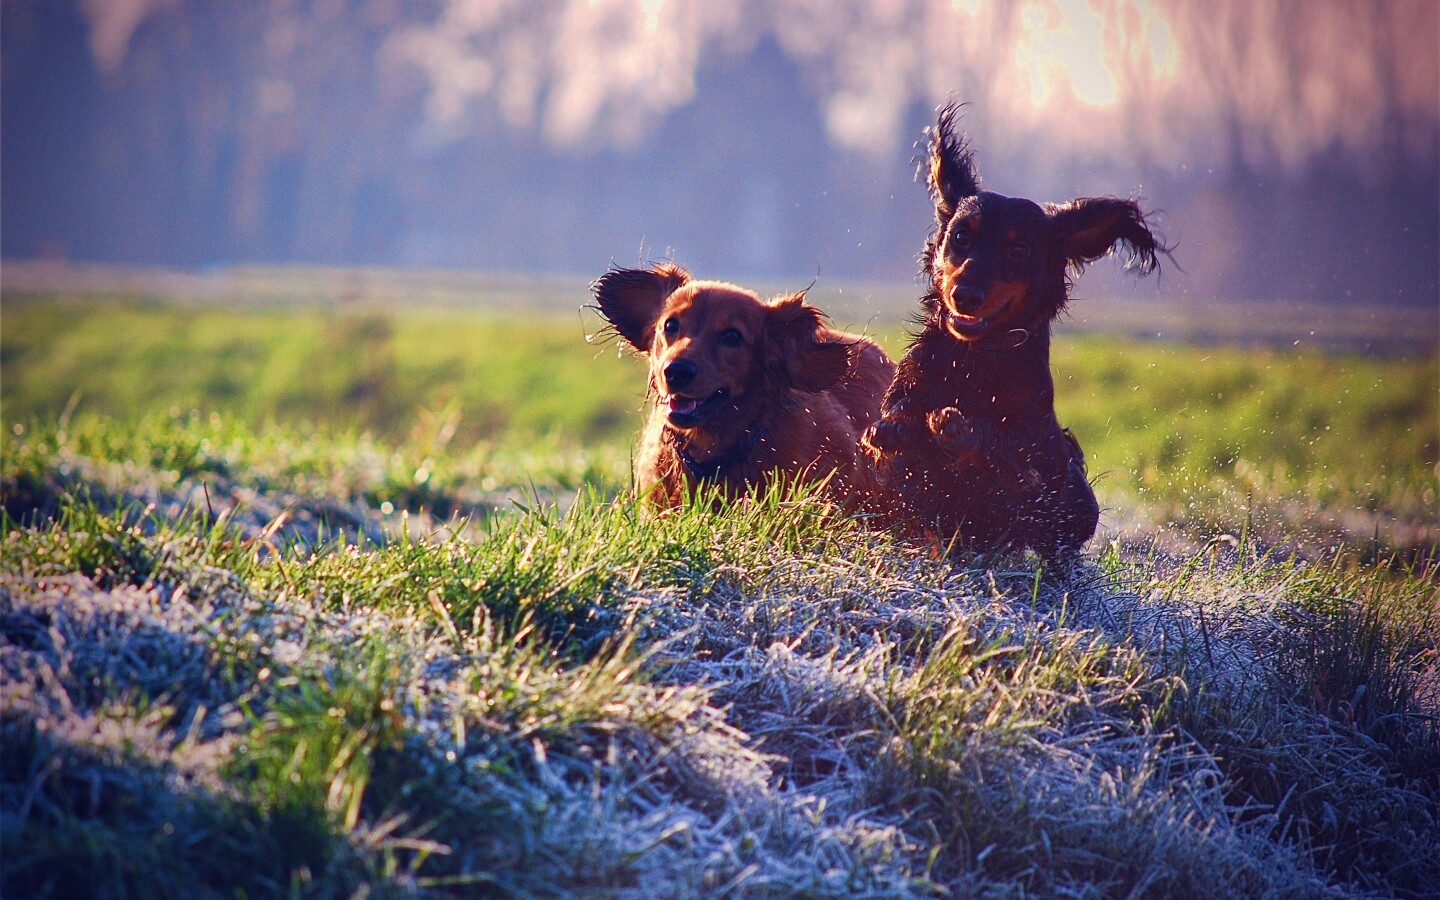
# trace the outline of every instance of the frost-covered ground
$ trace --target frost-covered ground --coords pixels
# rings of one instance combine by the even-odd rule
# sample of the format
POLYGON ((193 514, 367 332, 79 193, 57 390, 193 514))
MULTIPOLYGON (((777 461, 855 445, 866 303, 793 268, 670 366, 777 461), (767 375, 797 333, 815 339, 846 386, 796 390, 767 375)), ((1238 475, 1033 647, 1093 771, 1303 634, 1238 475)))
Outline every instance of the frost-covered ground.
POLYGON ((810 500, 774 496, 716 513, 703 503, 662 519, 584 488, 591 461, 569 458, 540 465, 348 443, 262 440, 221 447, 167 433, 137 453, 134 434, 57 449, 32 432, 10 442, 2 474, 9 524, 0 555, 0 835, 5 896, 268 894, 765 895, 1424 895, 1440 884, 1440 681, 1436 574, 1338 557, 1289 561, 1242 537, 1189 532, 1162 552, 1102 543, 1072 572, 1045 572, 1028 556, 940 562, 810 500), (455 529, 420 508, 482 512, 505 505, 522 485, 524 509, 455 529), (411 475, 428 458, 435 475, 423 492, 411 475))

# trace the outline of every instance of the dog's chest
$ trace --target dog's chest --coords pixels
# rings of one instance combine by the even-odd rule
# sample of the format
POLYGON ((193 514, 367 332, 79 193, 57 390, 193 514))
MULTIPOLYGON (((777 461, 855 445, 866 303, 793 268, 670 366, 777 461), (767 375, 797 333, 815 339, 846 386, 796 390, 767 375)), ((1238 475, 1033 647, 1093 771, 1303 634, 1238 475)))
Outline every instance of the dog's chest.
POLYGON ((1043 401, 1043 394, 1050 383, 1048 369, 1040 374, 1018 371, 1012 366, 999 365, 974 353, 962 355, 943 355, 921 362, 910 392, 910 403, 928 411, 954 406, 970 417, 999 421, 1021 415, 1043 401))

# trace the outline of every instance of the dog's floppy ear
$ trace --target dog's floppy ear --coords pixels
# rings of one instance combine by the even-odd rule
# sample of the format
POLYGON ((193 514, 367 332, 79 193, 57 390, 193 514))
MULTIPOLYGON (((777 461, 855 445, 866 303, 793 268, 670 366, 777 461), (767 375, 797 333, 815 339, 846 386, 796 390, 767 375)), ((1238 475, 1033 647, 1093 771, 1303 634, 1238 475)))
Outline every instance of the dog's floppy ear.
POLYGON ((1126 266, 1147 274, 1159 267, 1158 254, 1168 253, 1168 249, 1153 233, 1137 202, 1113 198, 1081 198, 1047 209, 1056 242, 1068 264, 1077 271, 1107 253, 1117 242, 1123 244, 1127 255, 1126 266))
POLYGON ((956 121, 960 111, 960 104, 948 103, 940 109, 936 124, 930 133, 930 163, 928 182, 936 208, 937 225, 943 229, 949 222, 960 199, 978 194, 980 187, 980 180, 975 164, 972 151, 963 133, 958 131, 956 121))
POLYGON ((782 375, 789 386, 808 392, 820 392, 832 386, 847 373, 850 363, 848 345, 836 342, 823 342, 818 338, 823 327, 824 314, 818 309, 806 303, 804 291, 771 301, 766 331, 768 362, 771 370, 782 375))
POLYGON ((649 351, 653 338, 655 324, 668 297, 689 282, 691 276, 685 269, 672 263, 661 263, 650 269, 618 269, 607 272, 591 285, 592 293, 602 316, 612 325, 616 333, 636 350, 644 353, 649 351))

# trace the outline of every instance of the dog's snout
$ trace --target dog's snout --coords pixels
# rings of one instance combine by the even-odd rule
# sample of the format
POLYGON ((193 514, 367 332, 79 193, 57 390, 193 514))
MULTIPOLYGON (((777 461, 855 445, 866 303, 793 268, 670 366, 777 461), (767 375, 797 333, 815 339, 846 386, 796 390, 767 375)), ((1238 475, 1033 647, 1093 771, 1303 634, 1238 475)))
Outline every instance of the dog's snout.
POLYGON ((986 297, 983 292, 975 288, 967 286, 957 286, 952 293, 952 301, 956 310, 961 313, 972 314, 981 308, 986 297))
POLYGON ((672 392, 683 388, 696 378, 697 366, 691 360, 674 360, 665 366, 663 373, 667 388, 672 392))

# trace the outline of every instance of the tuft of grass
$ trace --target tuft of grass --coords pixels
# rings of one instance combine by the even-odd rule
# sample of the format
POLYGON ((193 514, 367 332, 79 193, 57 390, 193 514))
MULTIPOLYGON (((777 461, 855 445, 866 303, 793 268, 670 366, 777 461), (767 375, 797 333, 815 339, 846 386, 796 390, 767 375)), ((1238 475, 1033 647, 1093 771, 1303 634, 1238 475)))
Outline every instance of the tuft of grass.
POLYGON ((1187 560, 1172 562, 1162 577, 1155 558, 1116 566, 1113 575, 1143 586, 1139 593, 1116 595, 1082 613, 1085 619, 1123 630, 1181 678, 1186 688, 1172 708, 1173 721, 1212 755, 1231 803, 1250 816, 1270 819, 1283 839, 1306 850, 1328 876, 1366 891, 1422 897, 1440 877, 1440 866, 1426 847, 1440 840, 1440 696, 1436 652, 1440 621, 1434 572, 1426 568, 1358 565, 1342 554, 1317 563, 1273 556, 1258 546, 1216 541, 1187 560))

